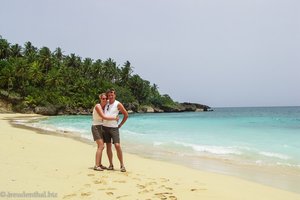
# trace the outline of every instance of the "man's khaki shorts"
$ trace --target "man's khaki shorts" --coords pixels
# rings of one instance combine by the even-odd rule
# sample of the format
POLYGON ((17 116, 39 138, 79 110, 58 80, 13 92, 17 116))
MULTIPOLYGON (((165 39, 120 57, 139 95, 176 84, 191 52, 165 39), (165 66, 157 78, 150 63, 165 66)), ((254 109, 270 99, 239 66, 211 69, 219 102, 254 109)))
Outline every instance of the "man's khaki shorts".
POLYGON ((108 127, 102 126, 103 130, 103 134, 104 142, 107 143, 111 143, 115 144, 116 143, 120 143, 119 128, 112 127, 108 127))

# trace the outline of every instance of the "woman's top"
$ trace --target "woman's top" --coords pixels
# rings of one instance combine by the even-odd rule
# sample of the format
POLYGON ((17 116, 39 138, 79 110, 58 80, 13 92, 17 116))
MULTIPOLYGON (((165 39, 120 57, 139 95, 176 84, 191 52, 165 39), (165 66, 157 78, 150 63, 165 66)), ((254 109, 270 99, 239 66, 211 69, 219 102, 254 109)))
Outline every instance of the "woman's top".
POLYGON ((98 113, 96 109, 97 106, 101 107, 99 108, 102 109, 102 108, 100 104, 96 104, 93 110, 92 116, 93 118, 92 125, 103 125, 103 120, 102 118, 98 113))

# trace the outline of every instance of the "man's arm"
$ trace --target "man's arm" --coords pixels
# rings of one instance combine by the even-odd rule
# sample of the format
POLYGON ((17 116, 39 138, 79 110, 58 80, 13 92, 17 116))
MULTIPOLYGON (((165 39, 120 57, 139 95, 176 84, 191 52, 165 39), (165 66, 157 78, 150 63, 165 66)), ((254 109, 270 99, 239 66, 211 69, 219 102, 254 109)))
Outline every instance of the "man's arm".
POLYGON ((123 118, 121 122, 118 126, 118 128, 122 128, 121 127, 126 121, 128 117, 128 112, 127 111, 122 104, 123 103, 119 103, 118 106, 119 111, 123 114, 123 118))

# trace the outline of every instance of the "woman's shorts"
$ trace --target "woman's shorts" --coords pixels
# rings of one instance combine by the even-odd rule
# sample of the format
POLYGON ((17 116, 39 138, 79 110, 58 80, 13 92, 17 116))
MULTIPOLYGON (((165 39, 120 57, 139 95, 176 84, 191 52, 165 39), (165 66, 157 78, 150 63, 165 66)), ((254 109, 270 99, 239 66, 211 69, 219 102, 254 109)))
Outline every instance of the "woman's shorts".
POLYGON ((93 136, 94 141, 101 139, 103 139, 103 130, 102 125, 92 125, 91 129, 93 136))

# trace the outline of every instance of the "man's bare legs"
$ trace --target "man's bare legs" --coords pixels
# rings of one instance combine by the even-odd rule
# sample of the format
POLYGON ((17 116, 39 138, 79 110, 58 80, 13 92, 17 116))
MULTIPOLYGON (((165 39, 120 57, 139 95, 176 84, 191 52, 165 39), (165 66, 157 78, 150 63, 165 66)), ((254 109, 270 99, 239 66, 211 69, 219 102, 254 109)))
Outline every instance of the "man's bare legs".
MULTIPOLYGON (((123 156, 121 147, 119 143, 115 143, 117 144, 114 144, 117 154, 117 156, 119 160, 121 168, 121 171, 124 172, 126 171, 123 161, 123 156)), ((110 166, 109 165, 108 169, 113 169, 113 159, 112 144, 110 143, 106 143, 106 147, 107 155, 109 160, 110 166)))
POLYGON ((115 145, 114 145, 117 152, 117 155, 120 162, 120 166, 123 167, 124 167, 123 158, 122 152, 121 148, 120 143, 115 143, 115 145))

